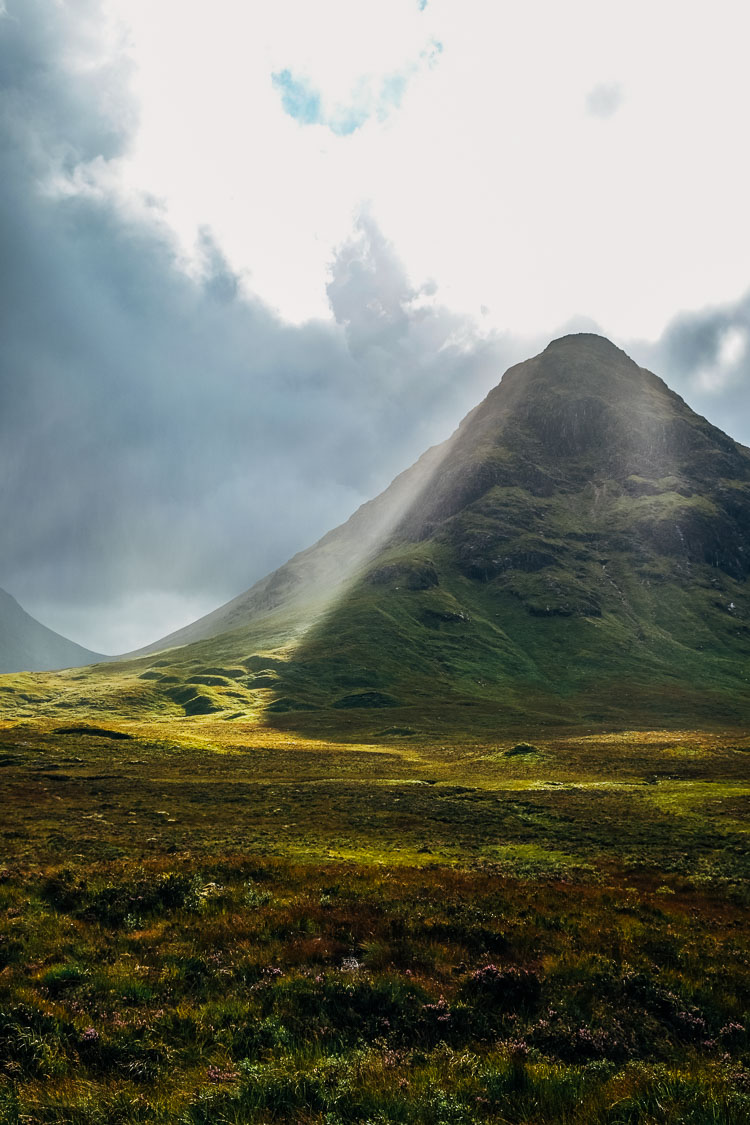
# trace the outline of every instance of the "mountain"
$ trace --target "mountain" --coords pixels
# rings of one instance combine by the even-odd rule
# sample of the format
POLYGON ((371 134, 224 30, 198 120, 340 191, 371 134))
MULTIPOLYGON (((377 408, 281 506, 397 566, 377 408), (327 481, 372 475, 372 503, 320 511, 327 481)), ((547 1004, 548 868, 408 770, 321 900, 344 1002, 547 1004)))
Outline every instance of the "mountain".
MULTIPOLYGON (((493 723, 534 715, 542 721, 679 723, 750 719, 750 452, 692 411, 666 384, 601 336, 578 334, 555 340, 539 355, 512 368, 446 443, 433 449, 346 523, 223 608, 151 647, 156 650, 191 641, 159 663, 193 670, 233 660, 252 672, 242 687, 263 702, 272 721, 314 728, 318 720, 385 722, 406 715, 493 723)), ((207 698, 206 711, 242 704, 221 699, 221 682, 193 688, 207 698)))
MULTIPOLYGON (((408 731, 493 732, 567 726, 582 729, 750 725, 750 452, 694 412, 663 382, 601 336, 582 334, 555 340, 541 354, 511 368, 447 441, 434 448, 341 526, 228 604, 138 653, 78 675, 44 678, 35 685, 35 713, 59 714, 59 707, 131 718, 179 719, 191 715, 260 722, 321 736, 356 737, 408 731)), ((24 713, 24 685, 4 686, 3 713, 24 713)), ((81 651, 60 661, 92 659, 81 651)))
POLYGON ((12 596, 0 589, 0 672, 39 671, 83 666, 104 658, 69 640, 46 627, 25 612, 12 596))

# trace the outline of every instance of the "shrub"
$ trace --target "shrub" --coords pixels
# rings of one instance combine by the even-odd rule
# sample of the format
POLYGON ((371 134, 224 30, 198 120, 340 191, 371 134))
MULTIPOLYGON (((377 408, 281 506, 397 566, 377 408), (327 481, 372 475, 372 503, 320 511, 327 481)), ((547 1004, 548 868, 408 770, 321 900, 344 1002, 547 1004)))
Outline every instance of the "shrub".
POLYGON ((488 1003, 508 1012, 534 1007, 539 1001, 541 994, 541 983, 538 975, 532 970, 511 966, 502 969, 491 963, 475 969, 463 983, 462 994, 481 1003, 488 1003))

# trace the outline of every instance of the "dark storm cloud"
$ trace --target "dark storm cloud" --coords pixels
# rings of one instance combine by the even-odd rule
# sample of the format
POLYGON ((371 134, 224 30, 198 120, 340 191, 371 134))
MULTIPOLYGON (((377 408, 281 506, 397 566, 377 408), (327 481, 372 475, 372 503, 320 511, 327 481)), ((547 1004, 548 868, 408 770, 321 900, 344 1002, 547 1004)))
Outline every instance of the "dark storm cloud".
MULTIPOLYGON (((334 264, 328 293, 336 323, 284 324, 259 302, 240 298, 237 282, 207 230, 200 241, 206 271, 201 282, 189 279, 176 264, 170 239, 157 220, 135 219, 95 194, 51 192, 50 179, 79 174, 90 161, 114 159, 126 146, 134 115, 126 94, 127 74, 110 65, 74 73, 67 62, 98 23, 95 3, 63 8, 36 0, 15 0, 0 19, 0 157, 0 255, 0 519, 3 529, 0 583, 27 604, 60 608, 56 623, 82 615, 77 638, 94 647, 107 647, 108 625, 90 621, 93 611, 159 589, 217 605, 340 521, 452 426, 496 380, 511 356, 499 342, 476 345, 465 324, 410 287, 388 243, 367 216, 334 264)), ((158 624, 133 622, 132 642, 152 640, 158 624)))
POLYGON ((662 362, 670 369, 691 375, 714 368, 722 362, 721 352, 728 335, 732 330, 746 332, 750 327, 750 295, 737 302, 678 316, 670 324, 659 342, 658 352, 662 362))
POLYGON ((624 345, 638 362, 656 372, 684 397, 690 406, 743 444, 750 445, 750 292, 736 302, 678 315, 668 325, 658 341, 652 344, 637 342, 624 345))

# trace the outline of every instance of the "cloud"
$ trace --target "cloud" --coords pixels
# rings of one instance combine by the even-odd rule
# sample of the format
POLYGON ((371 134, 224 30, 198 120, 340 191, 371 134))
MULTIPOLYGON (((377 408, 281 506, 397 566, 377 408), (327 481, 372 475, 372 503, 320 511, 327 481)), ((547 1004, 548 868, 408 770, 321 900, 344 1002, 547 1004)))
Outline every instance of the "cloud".
POLYGON ((364 199, 413 278, 434 277, 451 308, 476 316, 486 306, 485 322, 502 331, 552 334, 557 325, 583 313, 612 334, 657 338, 676 311, 729 301, 749 284, 750 227, 745 220, 750 167, 741 144, 750 80, 744 56, 750 23, 750 8, 740 0, 729 0, 707 19, 697 5, 636 0, 626 6, 579 0, 510 5, 481 0, 468 6, 433 0, 424 8, 399 0, 352 4, 350 0, 279 0, 270 6, 223 0, 210 21, 200 0, 107 0, 126 22, 139 122, 115 170, 124 189, 157 195, 187 257, 192 254, 196 231, 208 224, 236 272, 287 318, 326 317, 325 267, 364 199), (271 76, 285 72, 321 105, 307 126, 287 113, 271 76), (377 114, 384 79, 409 75, 396 109, 377 114), (436 65, 413 65, 437 43, 443 46, 436 65), (594 111, 612 110, 618 86, 621 105, 609 118, 584 110, 590 94, 594 111))
POLYGON ((728 326, 721 334, 716 355, 712 361, 698 371, 695 377, 695 383, 702 390, 713 393, 722 391, 736 379, 748 366, 742 363, 746 356, 748 339, 748 331, 745 326, 728 326))
POLYGON ((621 83, 599 83, 590 90, 586 96, 586 111, 593 116, 605 119, 612 117, 622 105, 624 93, 621 83))
POLYGON ((59 183, 80 180, 92 162, 116 162, 129 143, 133 113, 118 55, 86 69, 74 66, 76 44, 100 26, 98 5, 87 4, 85 20, 36 0, 14 3, 0 26, 0 146, 4 170, 0 191, 3 271, 0 281, 0 517, 4 538, 0 583, 49 624, 102 652, 147 642, 236 593, 339 522, 432 443, 443 438, 515 355, 509 342, 484 339, 471 324, 442 308, 429 288, 411 287, 390 245, 366 214, 333 262, 328 292, 335 319, 291 326, 246 290, 208 228, 200 233, 197 271, 189 275, 158 207, 123 205, 107 191, 60 191, 59 183))
POLYGON ((750 446, 750 292, 736 301, 712 307, 680 313, 671 320, 658 340, 654 342, 632 341, 625 345, 639 362, 655 371, 684 396, 692 408, 705 415, 737 440, 750 446))

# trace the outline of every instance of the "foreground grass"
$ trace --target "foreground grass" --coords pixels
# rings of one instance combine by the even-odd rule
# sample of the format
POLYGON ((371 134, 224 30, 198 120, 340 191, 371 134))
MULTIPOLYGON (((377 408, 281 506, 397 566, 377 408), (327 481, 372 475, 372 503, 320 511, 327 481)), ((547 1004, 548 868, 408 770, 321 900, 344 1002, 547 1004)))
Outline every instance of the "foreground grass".
POLYGON ((108 1123, 395 1122, 446 1125, 474 1122, 738 1123, 750 1120, 750 952, 747 939, 747 751, 743 732, 542 737, 495 745, 467 740, 442 747, 413 736, 384 736, 378 743, 339 745, 207 720, 97 731, 27 723, 0 730, 4 803, 0 917, 0 1122, 108 1123))

